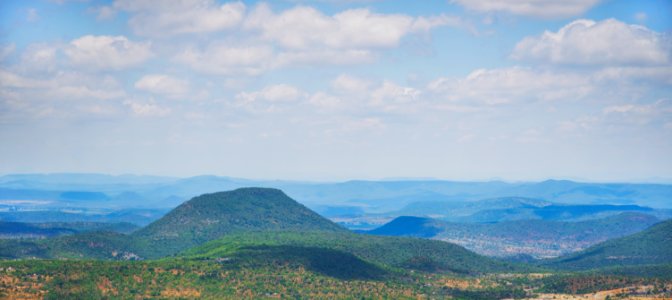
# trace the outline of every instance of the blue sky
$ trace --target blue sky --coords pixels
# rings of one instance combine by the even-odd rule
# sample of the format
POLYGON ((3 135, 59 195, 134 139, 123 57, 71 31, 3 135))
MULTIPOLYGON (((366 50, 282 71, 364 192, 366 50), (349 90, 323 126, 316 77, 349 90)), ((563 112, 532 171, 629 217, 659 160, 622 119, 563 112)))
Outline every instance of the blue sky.
POLYGON ((215 174, 240 177, 315 180, 370 179, 396 177, 429 177, 462 180, 534 180, 564 178, 598 181, 671 181, 672 171, 672 1, 524 0, 382 1, 251 1, 235 2, 208 0, 155 1, 145 0, 61 1, 2 1, 0 7, 0 173, 47 172, 87 172, 177 175, 215 174))

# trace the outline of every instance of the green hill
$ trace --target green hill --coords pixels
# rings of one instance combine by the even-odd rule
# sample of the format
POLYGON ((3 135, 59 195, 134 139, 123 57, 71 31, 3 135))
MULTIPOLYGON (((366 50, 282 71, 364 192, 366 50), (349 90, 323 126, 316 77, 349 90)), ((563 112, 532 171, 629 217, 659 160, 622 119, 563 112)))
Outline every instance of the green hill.
POLYGON ((132 260, 140 258, 135 253, 137 246, 135 240, 124 234, 113 232, 95 231, 55 237, 47 239, 0 239, 0 259, 39 258, 79 258, 94 259, 117 260, 132 260))
POLYGON ((135 232, 132 237, 140 243, 146 245, 141 251, 144 257, 160 257, 173 254, 235 232, 256 231, 276 231, 280 230, 289 231, 345 231, 347 230, 326 219, 290 198, 280 190, 267 188, 242 188, 231 191, 207 194, 196 197, 182 204, 157 221, 135 232))
POLYGON ((12 222, 8 222, 0 221, 0 238, 41 238, 65 235, 69 235, 81 232, 100 231, 109 231, 123 233, 130 233, 138 229, 137 225, 130 223, 122 222, 114 223, 92 222, 58 222, 36 223, 12 222))
POLYGON ((672 264, 672 220, 668 220, 657 224, 644 231, 624 237, 607 241, 593 246, 583 251, 565 256, 545 262, 546 266, 562 269, 575 270, 620 266, 644 265, 659 264, 672 264))
POLYGON ((480 274, 490 272, 504 272, 520 270, 520 266, 502 262, 476 254, 457 245, 440 241, 402 237, 373 236, 344 232, 247 232, 243 234, 233 234, 187 251, 181 255, 189 258, 210 259, 224 259, 237 256, 239 252, 252 247, 265 246, 306 247, 328 249, 352 254, 367 261, 381 265, 399 268, 432 272, 446 272, 464 274, 480 274))

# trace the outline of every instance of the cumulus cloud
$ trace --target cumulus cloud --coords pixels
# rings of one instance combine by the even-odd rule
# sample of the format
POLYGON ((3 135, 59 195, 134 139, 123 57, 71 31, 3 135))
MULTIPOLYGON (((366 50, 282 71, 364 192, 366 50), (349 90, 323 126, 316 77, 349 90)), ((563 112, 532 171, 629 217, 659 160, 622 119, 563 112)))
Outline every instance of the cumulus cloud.
POLYGON ((148 42, 133 42, 123 36, 100 36, 86 35, 70 42, 64 51, 66 55, 73 64, 87 68, 104 70, 105 69, 119 70, 138 65, 152 57, 151 44, 148 42))
POLYGON ((185 95, 189 90, 189 82, 163 74, 150 74, 142 77, 135 84, 135 88, 152 93, 159 94, 171 97, 177 97, 185 95))
POLYGON ((480 69, 472 72, 464 78, 439 78, 429 83, 427 89, 441 99, 456 102, 474 102, 482 104, 493 105, 511 103, 517 101, 547 101, 567 99, 577 99, 589 93, 594 88, 589 79, 584 74, 547 71, 518 67, 497 69, 480 69))
POLYGON ((245 13, 245 5, 241 2, 231 2, 220 5, 215 0, 173 0, 169 1, 149 0, 116 0, 111 7, 101 7, 99 17, 109 17, 113 10, 120 10, 132 13, 128 23, 134 33, 145 36, 160 37, 181 34, 213 32, 233 28, 243 20, 245 13))
POLYGON ((117 80, 110 76, 95 76, 74 72, 59 72, 38 78, 8 70, 0 69, 0 108, 3 112, 0 118, 25 119, 51 117, 84 117, 92 115, 110 115, 114 110, 114 100, 121 99, 127 95, 117 80))
POLYGON ((276 42, 283 47, 293 49, 302 49, 320 47, 344 49, 388 48, 397 46, 404 36, 415 31, 428 30, 434 27, 456 23, 455 20, 447 17, 439 18, 415 18, 400 14, 377 14, 365 9, 355 9, 347 10, 331 16, 326 15, 312 7, 300 6, 276 14, 266 5, 262 4, 257 6, 245 21, 245 28, 259 31, 264 39, 276 42))
POLYGON ((151 100, 147 102, 140 102, 136 101, 126 100, 123 104, 128 107, 134 115, 141 117, 161 117, 166 116, 170 114, 172 110, 167 107, 162 107, 155 103, 155 101, 151 100))
POLYGON ((235 95, 235 101, 234 106, 243 108, 250 112, 263 113, 275 112, 282 111, 287 104, 293 103, 304 99, 307 95, 306 93, 295 87, 287 84, 277 84, 273 85, 267 86, 260 90, 251 92, 241 92, 235 95))
POLYGON ((292 102, 298 100, 303 94, 299 89, 293 86, 285 84, 279 84, 275 85, 268 86, 259 91, 253 92, 242 92, 236 95, 236 98, 240 100, 244 103, 250 103, 258 101, 276 102, 292 102))
POLYGON ((201 49, 193 48, 187 49, 175 56, 174 60, 190 67, 195 70, 207 73, 226 75, 235 75, 239 74, 246 75, 257 75, 270 68, 274 57, 273 48, 266 46, 230 46, 225 44, 213 43, 201 49))
POLYGON ((56 60, 59 48, 53 45, 45 44, 32 44, 27 46, 21 55, 21 68, 29 70, 52 71, 56 65, 56 60))
POLYGON ((371 84, 369 80, 358 78, 345 74, 340 75, 331 82, 331 87, 338 93, 344 93, 357 94, 357 93, 361 94, 366 92, 371 84))
POLYGON ((513 59, 543 61, 558 64, 593 65, 643 65, 649 65, 666 64, 670 62, 670 52, 672 45, 670 38, 639 25, 629 25, 614 19, 608 19, 603 21, 581 20, 573 21, 556 32, 545 31, 542 35, 534 37, 527 37, 517 44, 512 54, 513 59))
POLYGON ((400 108, 399 105, 404 106, 409 103, 414 102, 418 99, 421 94, 420 90, 410 87, 401 86, 389 81, 384 81, 381 86, 371 92, 371 104, 377 106, 381 106, 384 110, 389 111, 395 110, 400 108))
MULTIPOLYGON (((22 91, 24 95, 37 95, 49 99, 93 99, 102 100, 119 98, 125 95, 119 84, 113 77, 107 76, 103 76, 99 78, 92 78, 83 74, 68 72, 61 72, 52 77, 44 79, 38 79, 29 77, 6 70, 0 70, 0 86, 3 90, 22 91)), ((34 98, 26 97, 26 101, 34 98)))
POLYGON ((672 121, 672 101, 665 99, 661 99, 652 103, 640 103, 642 104, 630 103, 614 105, 603 108, 603 114, 608 121, 623 123, 648 124, 654 122, 660 122, 666 124, 672 121))
POLYGON ((599 0, 564 0, 560 1, 552 0, 451 0, 456 3, 468 9, 480 12, 501 12, 519 15, 543 18, 559 18, 575 16, 582 14, 601 1, 599 0))

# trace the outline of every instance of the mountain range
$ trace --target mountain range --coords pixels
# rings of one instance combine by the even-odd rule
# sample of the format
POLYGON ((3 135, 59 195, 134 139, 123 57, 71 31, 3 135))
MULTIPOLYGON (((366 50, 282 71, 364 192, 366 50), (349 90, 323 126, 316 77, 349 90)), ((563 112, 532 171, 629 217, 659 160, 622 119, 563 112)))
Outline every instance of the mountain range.
POLYGON ((641 231, 660 221, 656 217, 638 212, 627 212, 606 218, 572 222, 565 221, 531 220, 506 221, 493 223, 457 223, 422 217, 399 217, 376 229, 362 232, 377 235, 400 236, 408 236, 437 239, 452 242, 484 255, 504 257, 524 254, 537 258, 554 257, 584 249, 590 246, 609 239, 616 238, 641 231))

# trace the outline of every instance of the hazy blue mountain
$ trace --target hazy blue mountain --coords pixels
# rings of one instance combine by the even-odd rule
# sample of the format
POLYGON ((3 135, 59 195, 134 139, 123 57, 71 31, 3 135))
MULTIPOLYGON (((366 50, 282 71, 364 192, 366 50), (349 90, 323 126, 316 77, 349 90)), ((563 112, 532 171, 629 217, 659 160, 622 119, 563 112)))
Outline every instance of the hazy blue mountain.
POLYGON ((454 242, 482 254, 496 256, 508 256, 525 254, 537 257, 543 257, 556 256, 583 249, 606 240, 620 237, 644 230, 659 221, 656 217, 640 213, 630 212, 602 219, 574 222, 564 222, 541 220, 524 220, 493 223, 454 223, 429 218, 411 217, 400 217, 374 230, 366 231, 367 234, 397 236, 406 236, 431 238, 454 242))
POLYGON ((414 208, 412 203, 425 202, 448 211, 460 203, 492 198, 524 198, 563 204, 594 204, 635 205, 659 208, 672 208, 669 200, 672 193, 672 184, 616 184, 584 183, 561 180, 551 180, 542 182, 512 183, 498 181, 484 182, 462 182, 435 180, 419 180, 320 182, 253 180, 216 176, 200 176, 185 178, 125 175, 115 176, 96 174, 19 174, 0 176, 0 210, 32 210, 62 208, 75 206, 104 209, 147 208, 172 208, 195 195, 250 186, 278 188, 306 206, 315 209, 326 206, 340 207, 344 206, 361 207, 365 213, 387 213, 414 208), (17 200, 25 200, 33 202, 17 202, 17 200))
POLYGON ((10 211, 0 212, 0 221, 36 223, 51 222, 126 222, 135 224, 141 226, 148 224, 162 217, 168 210, 166 209, 124 209, 107 212, 98 212, 100 211, 91 212, 81 209, 75 209, 73 210, 50 210, 28 211, 10 211))
POLYGON ((131 233, 140 227, 130 223, 119 222, 121 223, 80 222, 60 222, 38 223, 4 222, 0 220, 0 238, 43 238, 64 235, 69 235, 82 232, 97 231, 109 231, 121 233, 131 233))

